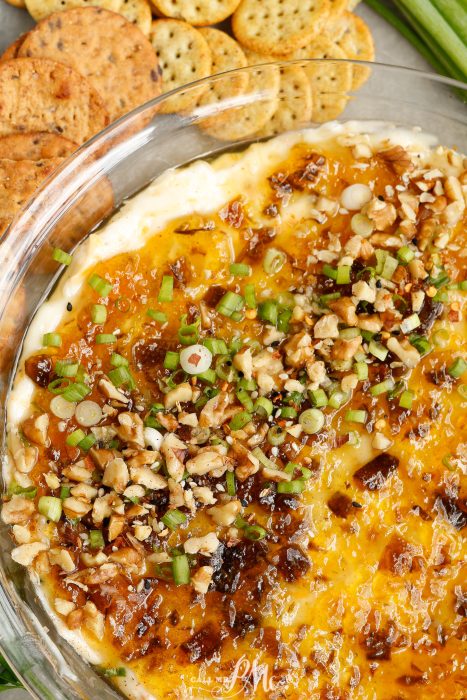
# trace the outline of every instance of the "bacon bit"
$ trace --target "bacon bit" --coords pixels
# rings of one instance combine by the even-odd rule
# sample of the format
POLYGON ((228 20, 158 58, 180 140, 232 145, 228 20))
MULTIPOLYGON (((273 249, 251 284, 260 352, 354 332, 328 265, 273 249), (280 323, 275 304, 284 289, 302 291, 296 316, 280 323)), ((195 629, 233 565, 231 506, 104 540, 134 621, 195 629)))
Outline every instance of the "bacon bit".
POLYGON ((459 312, 451 309, 448 314, 448 317, 449 321, 454 322, 458 322, 460 319, 459 312))

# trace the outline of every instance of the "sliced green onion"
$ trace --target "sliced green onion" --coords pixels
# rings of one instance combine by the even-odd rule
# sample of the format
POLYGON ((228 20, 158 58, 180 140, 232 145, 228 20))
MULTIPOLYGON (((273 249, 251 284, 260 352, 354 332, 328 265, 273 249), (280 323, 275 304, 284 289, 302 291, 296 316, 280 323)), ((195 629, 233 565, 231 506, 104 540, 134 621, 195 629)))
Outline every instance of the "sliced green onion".
POLYGON ((442 459, 442 463, 445 467, 451 471, 455 471, 455 465, 452 461, 453 455, 451 454, 446 454, 442 459))
POLYGON ((258 317, 262 320, 267 322, 274 326, 276 326, 278 318, 278 306, 276 301, 268 299, 258 305, 258 317))
POLYGON ((292 309, 287 308, 279 311, 277 322, 277 329, 284 333, 288 333, 289 329, 289 323, 292 316, 292 309))
POLYGON ((292 419, 296 418, 297 414, 297 413, 296 409, 290 406, 282 406, 280 409, 280 417, 286 419, 292 419))
POLYGON ((52 255, 53 259, 59 263, 67 266, 71 264, 72 260, 72 256, 59 248, 54 248, 52 255))
POLYGON ((135 382, 127 366, 120 366, 108 372, 108 376, 114 386, 118 388, 126 384, 131 388, 135 388, 135 382))
POLYGON ((61 500, 64 500, 69 497, 71 492, 71 488, 68 486, 62 486, 60 490, 60 496, 59 496, 61 500))
POLYGON ((253 391, 257 390, 257 385, 254 379, 247 380, 244 376, 238 382, 238 388, 244 389, 247 391, 253 391))
POLYGON ((457 390, 459 394, 463 399, 467 399, 467 386, 466 384, 462 384, 458 386, 457 390))
POLYGON ((88 280, 88 284, 98 293, 100 297, 104 298, 108 296, 112 290, 113 286, 110 282, 96 274, 93 274, 88 280))
POLYGON ((216 359, 215 366, 215 370, 219 378, 225 381, 232 382, 238 380, 238 372, 232 363, 231 355, 221 355, 216 359))
POLYGON ((212 355, 228 355, 228 350, 227 345, 223 339, 213 338, 205 338, 202 342, 203 345, 208 348, 212 355))
POLYGON ((85 439, 86 435, 83 430, 79 429, 78 429, 70 433, 66 439, 66 444, 70 446, 75 447, 83 440, 85 439))
POLYGON ((199 329, 200 321, 198 320, 189 325, 185 325, 186 315, 183 315, 181 320, 182 324, 178 331, 178 339, 181 344, 188 346, 197 343, 199 336, 199 329))
POLYGON ((113 334, 109 334, 104 333, 100 334, 96 334, 95 339, 96 344, 110 344, 118 342, 117 341, 117 337, 113 334))
POLYGON ((305 433, 310 434, 314 434, 318 432, 323 428, 325 421, 325 417, 323 413, 319 409, 315 408, 311 408, 302 412, 299 417, 299 422, 303 429, 305 433))
POLYGON ((86 435, 85 438, 78 443, 78 447, 84 451, 87 451, 96 443, 97 439, 91 432, 90 434, 86 435))
POLYGON ((217 377, 215 370, 211 368, 210 368, 204 372, 197 374, 196 375, 197 378, 210 384, 212 384, 216 381, 217 377))
POLYGON ((37 487, 33 486, 23 487, 19 486, 16 481, 13 480, 10 484, 8 488, 8 496, 17 495, 21 495, 26 498, 31 500, 34 499, 37 494, 37 487))
POLYGON ((148 309, 146 313, 150 318, 162 324, 166 323, 168 319, 167 314, 161 311, 152 309, 148 309))
POLYGON ((344 391, 340 389, 336 389, 330 394, 328 401, 328 405, 335 409, 339 408, 349 400, 349 393, 344 391))
POLYGON ((324 264, 322 269, 322 273, 326 276, 334 280, 338 279, 337 278, 337 269, 332 267, 328 264, 324 264))
POLYGON ((305 480, 310 479, 313 474, 311 470, 297 463, 288 462, 284 470, 285 473, 293 475, 297 470, 302 474, 301 479, 305 480))
POLYGON ((387 379, 382 382, 376 384, 370 387, 370 394, 375 397, 381 395, 390 391, 394 388, 394 384, 393 380, 387 379))
POLYGON ((245 305, 246 303, 247 308, 251 309, 255 309, 257 306, 255 288, 253 284, 247 284, 244 289, 245 305))
POLYGON ((231 291, 228 291, 220 300, 216 308, 217 312, 227 317, 232 317, 233 314, 242 310, 244 305, 244 300, 242 296, 231 291))
POLYGON ((241 411, 234 415, 229 423, 229 427, 232 431, 236 431, 242 429, 245 425, 251 421, 252 417, 251 413, 245 411, 241 411))
POLYGON ((313 407, 318 408, 322 408, 328 404, 328 398, 324 390, 320 388, 309 391, 309 395, 311 403, 312 403, 313 407))
POLYGON ((173 292, 174 280, 172 276, 168 275, 164 275, 162 279, 161 285, 158 296, 158 302, 173 302, 173 292))
POLYGON ((56 374, 60 377, 75 377, 78 371, 78 367, 79 367, 78 363, 74 363, 71 361, 64 360, 66 361, 57 360, 54 369, 56 374))
POLYGON ((236 484, 235 473, 230 471, 227 471, 226 476, 226 489, 229 496, 235 496, 236 494, 236 484))
POLYGON ((62 512, 62 502, 60 498, 56 497, 47 496, 43 496, 39 498, 38 505, 38 510, 40 514, 44 516, 49 520, 55 522, 59 522, 62 512))
POLYGON ((60 347, 62 344, 62 339, 60 334, 56 333, 47 333, 43 335, 43 341, 42 343, 44 347, 60 347))
POLYGON ((352 422, 364 424, 367 419, 367 412, 364 410, 357 410, 351 409, 346 412, 345 417, 346 422, 352 422))
POLYGON ((91 308, 91 318, 94 324, 104 324, 107 319, 107 309, 104 305, 100 304, 94 304, 91 308))
POLYGON ((230 341, 229 348, 229 353, 233 355, 237 353, 242 348, 244 343, 243 342, 242 338, 238 336, 236 336, 230 341))
POLYGON ((398 260, 388 254, 385 259, 382 267, 381 276, 385 279, 390 280, 398 266, 398 260))
POLYGON ((368 365, 364 362, 358 362, 354 363, 354 370, 357 375, 358 380, 360 381, 364 381, 368 379, 368 365))
POLYGON ((126 675, 126 668, 124 667, 114 667, 112 668, 107 668, 102 671, 103 675, 106 677, 125 677, 126 675))
POLYGON ((273 403, 268 398, 264 397, 259 397, 256 401, 254 405, 254 412, 263 417, 268 417, 272 414, 273 408, 273 403))
POLYGON ((400 324, 401 331, 405 334, 407 334, 414 330, 421 325, 420 319, 417 313, 414 313, 409 316, 403 319, 403 320, 400 324))
POLYGON ((297 479, 286 482, 282 482, 278 483, 277 488, 277 493, 288 494, 301 494, 304 490, 306 485, 303 479, 297 479))
POLYGON ((263 268, 265 272, 269 275, 274 275, 278 273, 282 268, 286 262, 287 258, 286 253, 278 249, 274 248, 269 248, 266 252, 263 261, 263 268))
POLYGON ((402 263, 407 264, 415 257, 415 253, 412 249, 407 246, 402 246, 396 253, 397 257, 402 263))
POLYGON ((173 509, 168 511, 161 519, 165 526, 172 530, 176 530, 179 526, 183 524, 187 521, 187 517, 184 513, 177 509, 173 509))
POLYGON ((384 250, 380 249, 376 249, 375 254, 377 262, 376 266, 375 271, 377 275, 381 275, 386 257, 388 256, 388 252, 384 250))
POLYGON ((76 403, 82 400, 91 392, 91 388, 84 384, 79 382, 75 382, 67 386, 61 393, 63 398, 68 401, 76 403))
POLYGON ((276 446, 281 445, 285 441, 286 435, 286 431, 282 427, 278 425, 274 425, 268 430, 267 437, 269 444, 276 446))
POLYGON ((410 390, 404 390, 400 396, 399 402, 399 406, 402 408, 407 409, 411 409, 412 407, 414 396, 414 392, 410 390))
POLYGON ((384 361, 389 353, 388 349, 379 342, 372 339, 369 343, 369 352, 373 355, 379 360, 384 361))
POLYGON ((89 535, 89 544, 92 549, 99 549, 104 548, 105 544, 104 538, 101 530, 90 530, 89 535))
POLYGON ((337 271, 335 280, 337 284, 350 284, 350 278, 351 266, 347 265, 342 265, 337 267, 337 271))
POLYGON ((450 336, 449 332, 445 329, 439 329, 433 333, 433 342, 436 346, 441 347, 445 347, 449 344, 450 336))
POLYGON ((414 334, 409 337, 410 344, 414 346, 420 354, 420 355, 424 355, 431 351, 432 347, 428 339, 424 336, 419 336, 414 334))
POLYGON ((184 553, 183 555, 173 556, 172 567, 173 578, 176 585, 182 585, 189 584, 190 580, 190 570, 188 558, 184 553))
POLYGON ((344 339, 348 340, 352 339, 361 335, 360 330, 360 329, 351 327, 353 328, 346 328, 342 329, 339 333, 339 336, 344 339))
POLYGON ((170 370, 174 370, 178 368, 179 362, 179 353, 172 351, 167 351, 164 360, 163 364, 164 368, 170 370))
POLYGON ((257 447, 253 449, 252 453, 259 461, 262 465, 270 469, 277 470, 277 465, 271 460, 267 457, 260 447, 257 447))
POLYGON ((112 353, 110 360, 110 362, 111 366, 116 367, 128 367, 129 363, 127 359, 121 355, 117 353, 112 353))
POLYGON ((376 335, 375 332, 374 332, 367 330, 362 329, 361 332, 362 337, 365 342, 370 342, 375 335, 376 335))
POLYGON ((253 408, 254 404, 249 394, 245 389, 240 388, 236 390, 236 395, 239 401, 245 408, 249 413, 253 412, 253 408))
POLYGON ((250 265, 242 263, 232 263, 230 266, 230 272, 233 276, 242 277, 247 277, 251 275, 252 269, 250 265))
POLYGON ((258 525, 246 525, 243 529, 244 536, 248 539, 254 541, 259 541, 263 539, 267 536, 267 531, 262 527, 258 525))
POLYGON ((463 375, 467 368, 467 362, 461 357, 457 357, 448 369, 447 371, 450 376, 456 379, 460 378, 463 375))

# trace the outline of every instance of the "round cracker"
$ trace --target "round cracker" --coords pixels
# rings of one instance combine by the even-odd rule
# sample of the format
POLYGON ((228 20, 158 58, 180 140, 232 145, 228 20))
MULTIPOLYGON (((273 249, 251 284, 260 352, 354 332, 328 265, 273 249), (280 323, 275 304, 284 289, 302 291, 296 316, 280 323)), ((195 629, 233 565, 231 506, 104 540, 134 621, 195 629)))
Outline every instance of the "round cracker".
POLYGON ((232 18, 232 31, 240 43, 252 50, 261 54, 275 56, 284 56, 307 44, 315 36, 320 32, 329 12, 328 0, 270 0, 266 2, 262 0, 242 0, 232 18))
MULTIPOLYGON (((248 63, 245 54, 237 42, 223 31, 212 28, 200 28, 200 32, 207 42, 211 51, 212 59, 211 73, 214 75, 246 67, 248 63)), ((247 72, 229 76, 223 76, 213 82, 205 93, 198 99, 198 105, 204 105, 218 103, 223 100, 242 94, 248 85, 248 75, 247 72)))
POLYGON ((329 14, 328 21, 333 18, 337 17, 344 13, 348 8, 348 0, 329 0, 329 14))
POLYGON ((156 9, 157 13, 164 17, 184 20, 195 26, 204 26, 221 22, 232 14, 236 9, 239 4, 240 0, 195 0, 155 0, 151 0, 156 9))
MULTIPOLYGON (((156 53, 162 73, 163 92, 168 92, 210 75, 212 63, 211 49, 201 32, 182 20, 162 19, 153 22, 150 39, 156 53)), ((161 107, 160 112, 178 112, 193 106, 205 89, 194 89, 190 89, 166 101, 161 107)))
POLYGON ((284 66, 280 68, 280 83, 277 108, 265 128, 266 135, 272 135, 300 128, 310 121, 312 112, 312 92, 310 82, 305 71, 300 66, 284 66))
POLYGON ((0 57, 0 61, 4 61, 13 59, 17 58, 19 50, 24 40, 28 33, 23 33, 11 44, 8 46, 0 57))
POLYGON ((27 160, 0 159, 0 237, 19 211, 32 196, 44 179, 50 175, 53 171, 64 159, 58 158, 37 161, 27 160))
POLYGON ((324 62, 304 64, 303 68, 310 82, 312 93, 312 120, 320 123, 337 118, 345 108, 348 100, 347 92, 352 88, 352 64, 332 62, 332 59, 343 60, 345 56, 341 48, 325 36, 314 40, 307 48, 296 51, 288 58, 299 59, 331 59, 329 63, 324 62))
POLYGON ((27 9, 30 15, 37 21, 44 19, 53 13, 81 7, 89 7, 96 6, 113 11, 117 12, 122 0, 25 0, 27 9))
POLYGON ((109 122, 108 114, 99 96, 84 77, 66 65, 47 59, 18 58, 0 63, 0 136, 20 132, 43 131, 60 134, 73 141, 80 144, 105 127, 109 122))
MULTIPOLYGON (((273 65, 248 71, 248 88, 246 97, 253 95, 261 98, 243 106, 229 108, 218 116, 210 118, 205 129, 213 136, 221 140, 235 141, 243 139, 260 131, 270 121, 278 106, 278 96, 280 85, 280 76, 279 69, 273 65)), ((267 58, 244 48, 249 66, 255 66, 267 62, 267 58)))
POLYGON ((150 4, 145 0, 121 0, 118 5, 118 9, 114 10, 126 18, 130 22, 138 27, 142 31, 145 36, 149 36, 151 30, 152 20, 152 13, 150 4))
POLYGON ((0 137, 0 159, 21 160, 39 160, 55 158, 66 158, 78 148, 77 144, 60 135, 46 132, 37 132, 35 133, 24 133, 12 134, 0 137))
POLYGON ((149 41, 138 28, 120 15, 97 7, 73 9, 54 14, 43 20, 28 34, 19 50, 19 55, 24 57, 47 58, 68 64, 85 77, 102 98, 112 120, 116 119, 141 104, 159 95, 161 91, 161 77, 154 50, 149 41))
MULTIPOLYGON (((341 35, 336 42, 343 51, 346 58, 354 60, 369 61, 374 61, 375 53, 373 38, 369 28, 362 18, 347 11, 342 17, 340 24, 341 28, 341 35)), ((370 74, 370 68, 363 66, 354 66, 353 71, 352 89, 356 89, 366 82, 370 74)))

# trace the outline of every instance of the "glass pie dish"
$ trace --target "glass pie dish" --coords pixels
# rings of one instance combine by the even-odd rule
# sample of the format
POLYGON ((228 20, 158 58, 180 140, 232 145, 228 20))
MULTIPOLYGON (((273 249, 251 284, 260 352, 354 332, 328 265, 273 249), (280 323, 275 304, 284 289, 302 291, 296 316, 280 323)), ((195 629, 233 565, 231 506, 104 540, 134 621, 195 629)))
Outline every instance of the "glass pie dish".
MULTIPOLYGON (((465 98, 465 86, 443 78, 397 67, 342 61, 296 61, 246 69, 203 80, 150 102, 115 123, 79 150, 43 185, 34 198, 12 224, 0 242, 0 372, 1 405, 3 413, 22 338, 36 309, 52 290, 60 273, 51 261, 51 252, 57 247, 69 252, 91 231, 118 209, 122 203, 168 169, 244 147, 288 128, 302 128, 323 123, 329 116, 344 121, 382 122, 404 127, 416 127, 436 136, 443 145, 454 147, 461 152, 467 152, 467 113, 459 94, 465 98), (286 90, 292 66, 304 67, 312 77, 314 104, 323 106, 322 115, 313 111, 314 120, 297 118, 294 90, 286 90), (366 82, 357 92, 340 90, 342 72, 357 72, 366 82), (273 119, 271 105, 276 103, 280 75, 282 81, 278 99, 288 117, 279 123, 273 119), (176 105, 181 93, 193 106, 177 113, 176 105)), ((6 527, 1 525, 0 608, 3 614, 0 645, 6 657, 33 695, 41 699, 65 700, 120 697, 118 691, 88 665, 82 658, 57 632, 25 570, 15 564, 9 556, 12 543, 6 527)))

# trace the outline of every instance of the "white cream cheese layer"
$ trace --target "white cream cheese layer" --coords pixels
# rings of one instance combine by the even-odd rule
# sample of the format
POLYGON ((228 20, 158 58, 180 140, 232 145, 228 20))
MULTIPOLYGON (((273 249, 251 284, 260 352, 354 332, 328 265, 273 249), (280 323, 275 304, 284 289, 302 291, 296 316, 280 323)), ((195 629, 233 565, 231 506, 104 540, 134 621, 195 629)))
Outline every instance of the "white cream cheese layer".
MULTIPOLYGON (((50 330, 50 318, 58 324, 66 312, 66 305, 78 298, 87 278, 87 271, 96 264, 119 254, 136 250, 144 246, 149 239, 162 232, 171 220, 195 213, 203 214, 218 210, 226 203, 242 193, 253 201, 258 180, 287 157, 290 148, 299 143, 317 144, 336 138, 344 145, 351 145, 353 137, 364 134, 365 141, 371 145, 401 145, 418 154, 421 162, 436 144, 436 139, 417 130, 406 130, 379 122, 349 122, 345 124, 331 123, 316 129, 310 129, 284 134, 266 142, 253 145, 242 153, 226 154, 212 162, 198 161, 184 168, 169 170, 123 206, 103 228, 89 236, 75 251, 71 265, 64 274, 50 298, 38 310, 26 334, 19 369, 7 403, 7 428, 10 434, 15 433, 20 423, 29 413, 34 384, 24 373, 24 359, 42 348, 42 336, 50 330)), ((38 591, 41 599, 58 631, 85 659, 95 664, 106 662, 98 650, 92 647, 79 632, 69 630, 50 608, 42 591, 38 591)), ((134 700, 150 700, 152 697, 128 671, 127 678, 115 679, 124 693, 134 700)), ((5 459, 4 476, 7 484, 11 477, 12 465, 5 459)))

